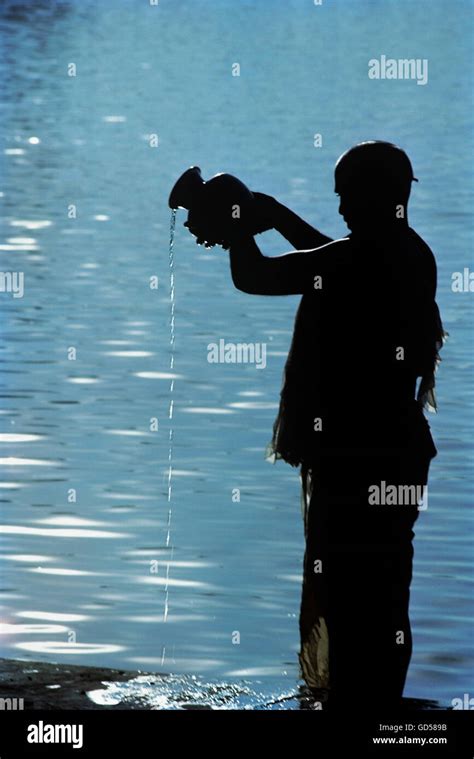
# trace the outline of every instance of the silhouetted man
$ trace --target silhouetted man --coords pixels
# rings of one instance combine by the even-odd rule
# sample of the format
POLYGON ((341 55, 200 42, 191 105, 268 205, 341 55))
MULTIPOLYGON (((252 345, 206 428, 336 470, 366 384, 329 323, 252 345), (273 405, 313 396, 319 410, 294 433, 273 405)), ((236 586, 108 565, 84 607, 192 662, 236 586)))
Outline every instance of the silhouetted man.
POLYGON ((392 705, 400 700, 411 655, 411 634, 408 613, 413 551, 413 528, 426 489, 430 460, 437 454, 422 408, 434 405, 434 375, 443 333, 436 301, 436 264, 429 246, 408 226, 407 205, 414 176, 407 154, 391 143, 372 141, 355 146, 337 160, 334 187, 341 200, 339 210, 351 232, 346 238, 332 241, 268 195, 256 193, 251 215, 230 222, 226 241, 213 239, 211 208, 189 217, 188 226, 200 241, 219 242, 230 249, 232 279, 238 290, 257 295, 301 294, 271 447, 274 456, 300 467, 305 501, 306 546, 300 621, 301 644, 300 661, 302 675, 311 689, 329 688, 331 703, 353 705, 368 698, 392 705), (274 227, 298 250, 278 257, 267 257, 261 254, 252 233, 274 227))

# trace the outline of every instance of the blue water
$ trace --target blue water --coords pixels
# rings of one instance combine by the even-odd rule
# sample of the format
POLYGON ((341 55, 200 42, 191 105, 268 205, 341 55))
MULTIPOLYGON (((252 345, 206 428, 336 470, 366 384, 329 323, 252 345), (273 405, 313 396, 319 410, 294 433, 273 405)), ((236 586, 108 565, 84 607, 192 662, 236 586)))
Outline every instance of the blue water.
MULTIPOLYGON (((308 0, 207 1, 81 0, 23 3, 6 1, 1 9, 0 120, 2 191, 0 256, 2 271, 24 271, 24 298, 1 292, 0 393, 2 656, 193 674, 201 677, 279 682, 283 694, 297 681, 298 615, 303 547, 297 471, 281 462, 272 467, 263 457, 269 440, 298 298, 257 298, 232 289, 226 252, 198 248, 182 225, 185 212, 178 212, 174 267, 175 315, 174 364, 170 371, 169 189, 188 165, 199 164, 206 178, 220 170, 238 174, 251 188, 271 193, 331 237, 346 234, 333 191, 332 167, 339 154, 360 139, 394 140, 408 151, 420 182, 413 189, 409 221, 434 249, 439 265, 439 303, 449 336, 438 378, 439 415, 429 416, 439 453, 432 467, 428 507, 417 524, 411 607, 415 646, 406 694, 448 702, 474 689, 472 643, 473 595, 472 425, 473 411, 472 293, 452 293, 451 274, 473 266, 473 209, 472 128, 471 3, 442 1, 341 0, 316 6, 308 0), (382 55, 428 59, 430 81, 423 87, 414 81, 368 80, 367 60, 382 55), (206 346, 220 340, 267 343, 267 366, 209 363, 206 346), (170 429, 172 441, 172 498, 168 500, 170 429), (315 133, 322 134, 322 148, 313 147, 315 133), (231 497, 240 488, 240 503, 231 497)), ((285 252, 289 245, 273 232, 258 239, 265 253, 285 252)))

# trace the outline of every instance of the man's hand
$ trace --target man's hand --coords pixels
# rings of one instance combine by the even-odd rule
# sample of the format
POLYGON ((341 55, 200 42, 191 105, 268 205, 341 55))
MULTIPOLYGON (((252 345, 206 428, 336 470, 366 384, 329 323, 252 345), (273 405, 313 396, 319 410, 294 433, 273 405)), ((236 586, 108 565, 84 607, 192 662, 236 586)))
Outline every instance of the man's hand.
POLYGON ((229 218, 222 218, 223 214, 215 213, 211 214, 208 209, 198 207, 189 212, 187 221, 183 224, 196 238, 196 243, 208 247, 220 245, 225 249, 229 248, 233 240, 244 235, 256 235, 272 229, 275 225, 275 214, 278 202, 271 196, 262 193, 254 192, 252 202, 248 207, 244 208, 238 216, 227 214, 229 218))
POLYGON ((193 217, 190 220, 190 216, 188 213, 188 218, 184 225, 196 239, 196 244, 203 245, 208 248, 220 245, 227 250, 231 241, 222 239, 210 225, 205 223, 202 219, 193 217))

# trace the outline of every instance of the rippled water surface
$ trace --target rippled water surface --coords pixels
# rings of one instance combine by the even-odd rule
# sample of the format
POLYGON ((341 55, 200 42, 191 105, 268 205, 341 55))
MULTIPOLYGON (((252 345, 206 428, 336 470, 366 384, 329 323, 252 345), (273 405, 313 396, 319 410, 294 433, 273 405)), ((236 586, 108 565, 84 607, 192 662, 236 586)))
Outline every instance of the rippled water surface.
MULTIPOLYGON (((297 298, 255 298, 232 289, 225 252, 198 249, 182 227, 183 212, 178 213, 174 266, 175 314, 174 364, 170 370, 169 189, 188 165, 199 164, 205 176, 230 170, 255 189, 272 193, 330 235, 344 235, 332 184, 333 161, 352 143, 372 137, 397 141, 408 150, 421 183, 413 191, 411 222, 434 249, 439 264, 439 302, 449 335, 439 376, 439 415, 430 419, 439 451, 430 480, 429 508, 418 520, 412 602, 415 649, 406 693, 448 701, 472 690, 473 544, 472 473, 472 294, 451 292, 451 273, 472 265, 472 170, 463 156, 472 149, 468 3, 458 2, 455 15, 441 2, 302 2, 165 2, 155 6, 137 0, 17 3, 8 0, 1 7, 2 61, 0 65, 2 203, 0 253, 3 271, 24 271, 24 298, 0 292, 0 407, 2 656, 113 666, 221 679, 267 682, 276 698, 294 690, 297 678, 298 614, 303 543, 297 472, 282 463, 272 467, 263 458, 273 423, 297 298), (367 80, 367 60, 382 54, 429 59, 429 82, 367 80), (267 367, 207 363, 207 345, 220 340, 267 343, 267 367), (172 429, 172 498, 168 500, 170 425, 172 429), (323 148, 314 148, 314 133, 323 134, 323 148), (240 63, 241 77, 231 76, 234 62, 240 63)), ((289 245, 272 234, 260 240, 266 253, 283 252, 289 245)))

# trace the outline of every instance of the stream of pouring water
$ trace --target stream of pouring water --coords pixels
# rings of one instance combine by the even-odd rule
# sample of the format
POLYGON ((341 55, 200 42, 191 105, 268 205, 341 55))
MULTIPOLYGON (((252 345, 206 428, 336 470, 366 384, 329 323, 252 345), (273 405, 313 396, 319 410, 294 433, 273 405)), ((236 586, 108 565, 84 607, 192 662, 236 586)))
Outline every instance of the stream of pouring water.
MULTIPOLYGON (((173 396, 174 388, 174 379, 173 375, 174 369, 175 329, 175 297, 174 274, 174 239, 177 209, 173 209, 171 213, 170 225, 169 248, 169 268, 170 278, 169 282, 170 294, 170 395, 168 416, 169 422, 168 470, 168 511, 166 541, 166 547, 170 548, 171 532, 172 500, 172 478, 173 456, 173 410, 174 400, 173 396)), ((170 563, 168 560, 166 567, 165 589, 165 600, 163 620, 167 622, 169 605, 168 593, 169 595, 168 587, 170 563)), ((173 547, 171 547, 171 552, 170 561, 173 558, 173 547)), ((164 661, 165 651, 163 648, 162 661, 164 661)))

